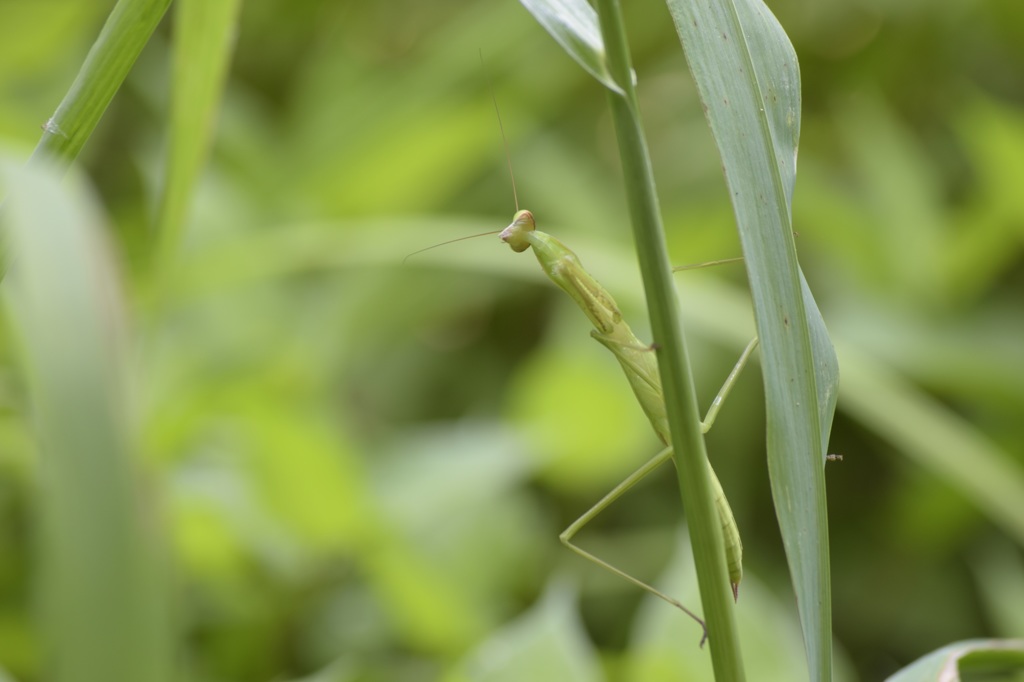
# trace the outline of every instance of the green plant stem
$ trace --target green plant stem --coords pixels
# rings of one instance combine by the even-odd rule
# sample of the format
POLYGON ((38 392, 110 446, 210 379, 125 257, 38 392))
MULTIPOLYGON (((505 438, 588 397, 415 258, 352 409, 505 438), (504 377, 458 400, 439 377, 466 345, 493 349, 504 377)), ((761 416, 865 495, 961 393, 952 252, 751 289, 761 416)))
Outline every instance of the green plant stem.
POLYGON ((744 676, 726 563, 723 539, 713 498, 693 376, 686 349, 665 241, 651 165, 639 116, 627 41, 618 0, 598 0, 598 11, 610 71, 625 94, 609 93, 623 167, 627 197, 657 353, 672 437, 681 494, 689 526, 703 608, 708 628, 712 662, 717 680, 743 680, 744 676))
MULTIPOLYGON (((119 0, 110 15, 69 90, 54 113, 42 126, 43 133, 30 158, 30 165, 55 165, 65 169, 74 161, 95 129, 102 116, 165 13, 172 0, 119 0)), ((7 248, 0 248, 0 281, 5 277, 9 264, 7 248)))
POLYGON ((74 161, 91 134, 169 6, 171 0, 120 0, 115 6, 71 87, 54 114, 43 126, 43 134, 32 155, 33 162, 45 159, 67 165, 74 161))

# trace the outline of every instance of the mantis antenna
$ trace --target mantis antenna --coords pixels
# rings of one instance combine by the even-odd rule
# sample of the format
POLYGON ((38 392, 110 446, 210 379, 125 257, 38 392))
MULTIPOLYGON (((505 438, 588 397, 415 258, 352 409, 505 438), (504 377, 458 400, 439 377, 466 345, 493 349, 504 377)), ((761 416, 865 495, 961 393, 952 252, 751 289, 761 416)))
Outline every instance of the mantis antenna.
POLYGON ((743 257, 732 257, 734 258, 729 258, 710 261, 702 263, 690 264, 672 267, 672 271, 676 272, 724 264, 739 262, 743 261, 743 257))
MULTIPOLYGON (((493 103, 505 152, 508 170, 511 182, 516 212, 520 211, 519 206, 516 185, 512 165, 509 146, 504 130, 496 95, 492 84, 488 78, 488 85, 493 103)), ((481 65, 486 76, 486 70, 484 67, 482 48, 479 52, 481 65)))
MULTIPOLYGON (((509 145, 504 130, 497 99, 492 85, 488 79, 488 85, 497 118, 507 162, 507 166, 511 182, 516 211, 519 211, 518 197, 511 160, 509 145)), ((429 250, 456 242, 499 233, 503 230, 494 230, 444 241, 407 254, 403 259, 402 264, 405 265, 409 258, 429 250)), ((482 47, 479 52, 481 66, 486 76, 482 47)))
POLYGON ((435 248, 457 242, 470 239, 488 235, 500 233, 502 230, 493 230, 485 232, 444 241, 415 251, 408 254, 403 258, 402 264, 405 265, 409 258, 416 255, 435 248))

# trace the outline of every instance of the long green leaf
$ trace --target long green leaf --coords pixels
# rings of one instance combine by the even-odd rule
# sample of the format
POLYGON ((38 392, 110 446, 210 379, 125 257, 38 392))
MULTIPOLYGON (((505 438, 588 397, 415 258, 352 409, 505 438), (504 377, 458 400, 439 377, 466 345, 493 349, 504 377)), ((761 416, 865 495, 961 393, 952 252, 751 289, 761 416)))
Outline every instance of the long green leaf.
POLYGON ((20 345, 32 401, 34 431, 40 452, 37 503, 42 520, 37 590, 42 601, 44 648, 56 653, 49 662, 47 678, 61 682, 160 681, 169 679, 173 652, 168 616, 169 594, 159 533, 152 522, 156 515, 144 505, 134 465, 136 429, 127 393, 126 359, 131 357, 127 344, 117 272, 101 231, 95 205, 80 193, 69 192, 59 180, 60 170, 35 167, 15 175, 4 213, 4 231, 9 236, 15 267, 4 289, 20 345))
POLYGON ((831 680, 831 619, 828 542, 823 461, 837 395, 838 365, 819 312, 799 270, 792 233, 791 208, 800 120, 800 77, 795 53, 782 28, 760 0, 667 0, 721 155, 738 225, 753 297, 763 360, 766 401, 768 462, 775 504, 797 597, 812 680, 831 680))
POLYGON ((165 254, 173 250, 178 242, 191 191, 201 170, 208 148, 233 45, 240 0, 178 0, 175 11, 173 86, 165 182, 159 217, 159 227, 165 254))

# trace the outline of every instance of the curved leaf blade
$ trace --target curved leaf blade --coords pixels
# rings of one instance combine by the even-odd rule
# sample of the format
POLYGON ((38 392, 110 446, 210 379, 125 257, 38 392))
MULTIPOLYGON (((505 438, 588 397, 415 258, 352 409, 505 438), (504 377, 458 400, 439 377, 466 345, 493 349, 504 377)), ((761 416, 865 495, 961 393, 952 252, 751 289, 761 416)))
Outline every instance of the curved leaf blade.
POLYGON ((823 464, 837 393, 839 368, 824 323, 799 270, 792 234, 791 200, 794 185, 800 120, 800 75, 795 53, 782 28, 760 0, 667 1, 722 158, 748 270, 762 350, 768 422, 767 449, 774 500, 797 597, 812 680, 831 680, 831 618, 827 524, 823 464))
POLYGON ((991 674, 996 671, 1019 670, 1024 669, 1024 640, 968 640, 950 644, 922 657, 907 667, 887 678, 886 682, 958 682, 961 678, 960 671, 976 671, 991 674))
POLYGON ((605 51, 596 11, 584 0, 520 0, 523 5, 541 25, 563 48, 575 60, 589 73, 601 83, 616 93, 623 93, 608 70, 605 55, 605 51))

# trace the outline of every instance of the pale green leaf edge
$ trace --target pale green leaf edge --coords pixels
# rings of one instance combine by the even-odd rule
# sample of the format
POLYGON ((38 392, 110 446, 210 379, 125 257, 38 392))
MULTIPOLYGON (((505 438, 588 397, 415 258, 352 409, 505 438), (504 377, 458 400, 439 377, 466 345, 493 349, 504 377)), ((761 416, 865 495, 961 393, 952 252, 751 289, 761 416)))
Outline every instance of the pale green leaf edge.
POLYGON ((622 94, 622 90, 611 75, 607 65, 597 14, 591 6, 582 0, 520 0, 522 4, 544 28, 580 66, 613 92, 622 94))
POLYGON ((959 682, 961 668, 990 671, 999 670, 1024 670, 1024 639, 999 640, 987 639, 977 639, 953 643, 924 656, 902 670, 887 678, 885 682, 959 682))

